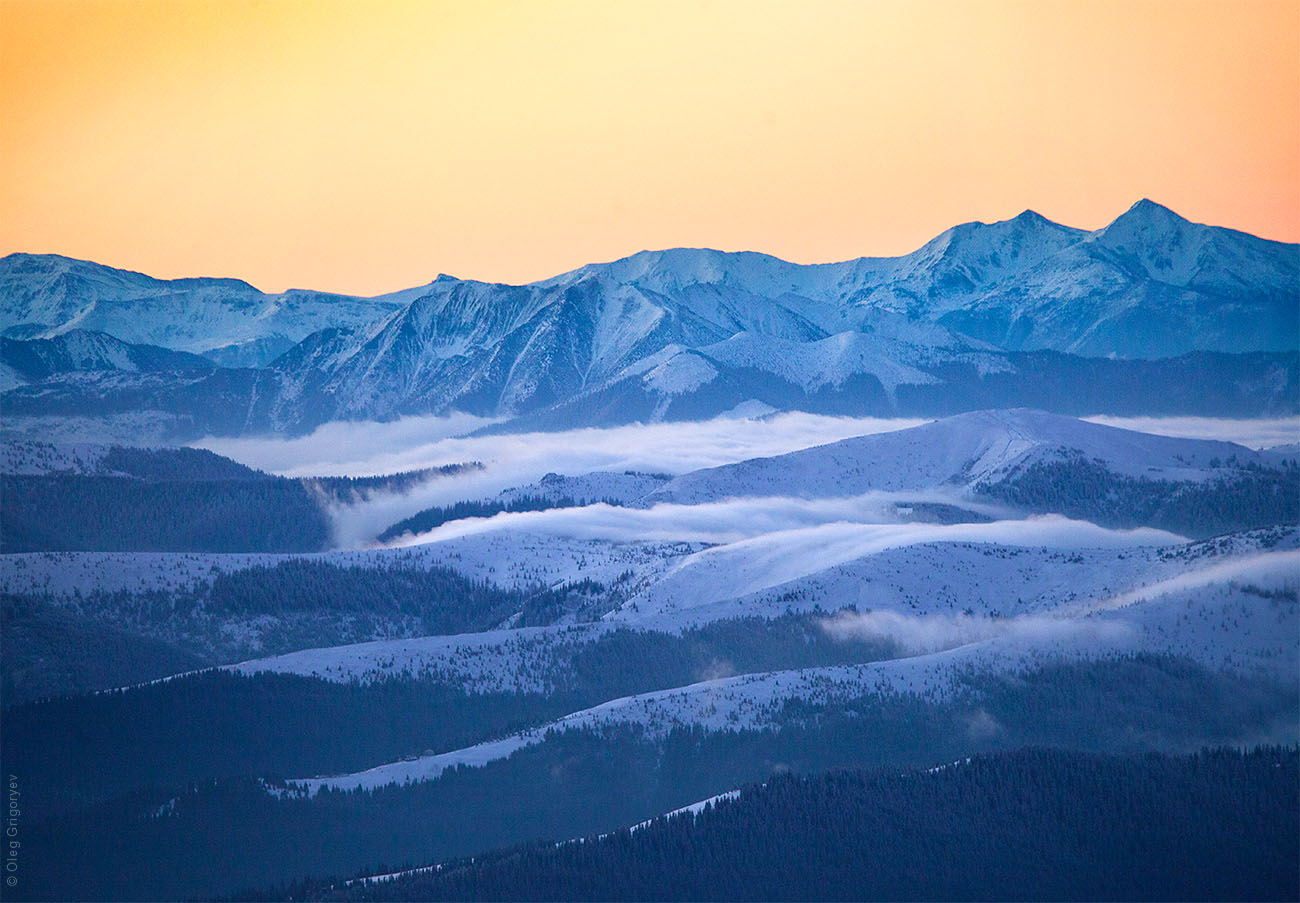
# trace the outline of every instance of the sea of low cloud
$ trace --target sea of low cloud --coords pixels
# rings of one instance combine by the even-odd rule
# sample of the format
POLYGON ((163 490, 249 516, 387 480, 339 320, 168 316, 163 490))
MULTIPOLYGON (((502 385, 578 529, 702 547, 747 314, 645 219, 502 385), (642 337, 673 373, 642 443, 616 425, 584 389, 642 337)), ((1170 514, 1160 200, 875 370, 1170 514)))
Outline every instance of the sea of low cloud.
POLYGON ((549 472, 572 474, 626 470, 677 473, 764 456, 775 455, 856 436, 902 429, 930 421, 922 418, 850 418, 791 412, 756 418, 721 417, 706 421, 635 424, 614 427, 474 436, 470 434, 497 421, 465 415, 409 417, 390 422, 339 422, 327 424, 308 435, 294 438, 207 438, 195 444, 249 465, 282 476, 369 476, 476 460, 508 482, 503 487, 537 479, 549 472))
MULTIPOLYGON (((997 506, 973 503, 934 491, 899 493, 878 491, 852 497, 808 499, 788 497, 745 497, 698 504, 661 503, 647 508, 620 507, 603 503, 531 512, 514 512, 455 520, 423 533, 398 537, 389 545, 403 547, 504 531, 511 531, 575 539, 596 539, 617 542, 649 541, 735 543, 773 534, 832 524, 847 525, 899 525, 918 535, 943 535, 941 525, 909 524, 897 507, 923 502, 957 504, 988 518, 1006 513, 997 506)), ((1045 537, 1052 532, 1044 521, 1039 532, 1045 537)), ((986 534, 988 525, 975 525, 986 534)))
MULTIPOLYGON (((505 489, 533 484, 548 473, 576 475, 597 471, 637 471, 674 474, 785 453, 852 437, 909 428, 929 421, 913 418, 853 418, 789 412, 753 418, 721 417, 706 421, 643 424, 549 432, 472 435, 497 421, 466 415, 409 417, 389 422, 342 422, 327 424, 308 435, 294 438, 210 438, 196 444, 262 470, 286 476, 367 476, 471 462, 482 466, 453 477, 435 478, 399 493, 377 492, 358 504, 332 506, 336 546, 362 546, 391 525, 428 508, 495 496, 505 489)), ((772 523, 771 530, 802 527, 827 519, 805 501, 748 500, 749 509, 662 509, 658 515, 611 513, 597 506, 575 513, 509 518, 486 525, 463 525, 455 529, 477 530, 567 523, 580 532, 590 532, 599 520, 608 534, 621 536, 642 528, 642 538, 670 538, 725 542, 756 534, 739 522, 748 518, 752 524, 772 523)), ((1096 416, 1094 422, 1164 435, 1231 440, 1255 449, 1298 440, 1300 418, 1241 420, 1187 417, 1163 418, 1123 418, 1096 416)), ((856 514, 838 518, 852 522, 887 522, 895 520, 889 498, 856 499, 856 514)))
POLYGON ((253 467, 284 476, 367 476, 477 461, 482 466, 451 477, 434 478, 400 493, 378 492, 358 504, 332 506, 336 546, 352 548, 371 539, 387 527, 425 509, 494 496, 506 489, 532 484, 550 472, 577 475, 598 471, 635 471, 676 474, 753 458, 780 454, 861 435, 903 429, 928 421, 913 419, 842 418, 794 412, 752 419, 722 418, 699 422, 643 424, 552 432, 473 436, 469 434, 493 422, 465 415, 405 418, 389 423, 332 423, 299 438, 210 438, 196 444, 253 467))
MULTIPOLYGON (((207 438, 195 444, 254 467, 285 476, 368 476, 477 460, 504 479, 536 478, 549 472, 573 474, 601 470, 636 470, 676 473, 757 457, 775 455, 851 437, 902 429, 928 422, 929 418, 837 417, 789 411, 758 418, 719 417, 708 421, 643 424, 561 431, 473 436, 474 432, 499 421, 467 415, 406 417, 390 422, 337 422, 323 425, 309 435, 292 438, 207 438)), ((1231 441, 1256 449, 1300 442, 1300 417, 1257 419, 1186 417, 1121 417, 1098 415, 1085 418, 1091 422, 1167 436, 1231 441)))
POLYGON ((1121 417, 1098 415, 1081 419, 1105 425, 1170 437, 1217 440, 1234 442, 1255 450, 1300 442, 1300 417, 1265 419, 1241 419, 1180 416, 1176 417, 1121 417))

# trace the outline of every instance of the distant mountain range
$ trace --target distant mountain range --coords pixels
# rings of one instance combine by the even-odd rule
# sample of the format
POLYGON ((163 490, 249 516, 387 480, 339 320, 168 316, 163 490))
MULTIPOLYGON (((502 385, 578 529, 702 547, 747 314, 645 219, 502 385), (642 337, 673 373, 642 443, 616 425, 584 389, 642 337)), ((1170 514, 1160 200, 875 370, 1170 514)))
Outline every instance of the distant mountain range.
POLYGON ((429 285, 371 299, 302 291, 269 296, 236 279, 164 280, 60 257, 17 254, 0 260, 0 326, 6 339, 0 380, 7 414, 114 417, 150 412, 167 422, 163 433, 299 431, 326 421, 460 411, 548 426, 713 416, 745 402, 839 413, 946 413, 1025 404, 1070 413, 1137 411, 1166 413, 1285 412, 1296 408, 1297 338, 1300 333, 1300 247, 1189 222, 1157 204, 1143 200, 1102 230, 1087 232, 1061 226, 1028 211, 1006 222, 957 225, 909 255, 802 266, 757 253, 683 249, 641 253, 520 287, 440 277, 429 285))

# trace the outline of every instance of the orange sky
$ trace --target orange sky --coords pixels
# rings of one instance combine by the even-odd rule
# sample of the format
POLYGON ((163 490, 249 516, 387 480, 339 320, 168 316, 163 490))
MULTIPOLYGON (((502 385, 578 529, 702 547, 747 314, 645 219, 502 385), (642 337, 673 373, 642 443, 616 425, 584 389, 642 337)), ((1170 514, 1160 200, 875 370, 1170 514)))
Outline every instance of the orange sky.
POLYGON ((958 221, 1004 219, 1028 207, 1069 225, 1098 228, 1145 195, 1192 219, 1300 241, 1300 2, 1116 2, 811 2, 627 0, 410 2, 302 0, 0 1, 0 251, 56 252, 165 276, 230 274, 270 291, 294 286, 371 294, 427 282, 439 273, 519 283, 648 248, 690 246, 761 250, 803 263, 909 251, 958 221))

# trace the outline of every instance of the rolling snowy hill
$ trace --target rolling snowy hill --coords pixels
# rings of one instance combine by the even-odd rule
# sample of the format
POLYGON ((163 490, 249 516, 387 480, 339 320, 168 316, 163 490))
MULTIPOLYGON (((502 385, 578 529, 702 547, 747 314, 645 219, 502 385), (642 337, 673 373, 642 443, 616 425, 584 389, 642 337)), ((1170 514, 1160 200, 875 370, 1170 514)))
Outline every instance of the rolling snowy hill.
POLYGON ((961 414, 907 430, 864 436, 771 458, 758 459, 682 475, 645 498, 643 503, 672 502, 695 504, 743 495, 782 494, 808 498, 858 495, 873 490, 891 491, 947 488, 964 492, 979 484, 995 483, 1038 461, 1079 455, 1117 474, 1174 481, 1206 480, 1221 463, 1233 457, 1243 465, 1260 462, 1260 454, 1233 443, 1161 437, 1033 410, 995 410, 961 414))

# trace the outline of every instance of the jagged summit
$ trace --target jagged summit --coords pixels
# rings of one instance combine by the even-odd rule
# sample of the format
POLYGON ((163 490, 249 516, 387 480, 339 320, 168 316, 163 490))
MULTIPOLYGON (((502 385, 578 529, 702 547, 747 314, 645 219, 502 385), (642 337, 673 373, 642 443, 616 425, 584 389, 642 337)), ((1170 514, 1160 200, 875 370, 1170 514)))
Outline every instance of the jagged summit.
POLYGON ((1210 229, 1211 227, 1193 223, 1166 207, 1150 200, 1144 199, 1137 202, 1108 225, 1094 233, 1098 241, 1105 240, 1107 236, 1143 237, 1154 239, 1169 235, 1179 235, 1190 229, 1195 230, 1210 229))
POLYGON ((1056 225, 1041 214, 1029 208, 1014 217, 1014 221, 1028 223, 1056 225))

